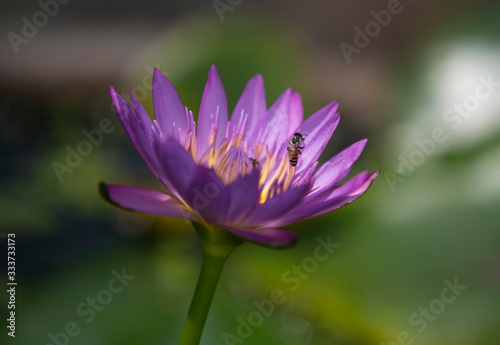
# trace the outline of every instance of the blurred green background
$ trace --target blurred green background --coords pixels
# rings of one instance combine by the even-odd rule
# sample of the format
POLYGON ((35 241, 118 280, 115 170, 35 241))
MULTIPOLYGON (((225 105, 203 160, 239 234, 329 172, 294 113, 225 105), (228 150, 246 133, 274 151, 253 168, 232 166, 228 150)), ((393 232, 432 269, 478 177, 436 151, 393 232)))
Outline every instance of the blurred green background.
MULTIPOLYGON (((74 1, 61 5, 33 37, 14 47, 8 33, 22 34, 23 16, 30 21, 42 8, 35 0, 12 3, 2 10, 0 26, 4 35, 0 57, 1 180, 0 217, 2 255, 5 259, 5 234, 16 233, 17 315, 16 339, 6 336, 7 293, 1 292, 2 343, 49 344, 65 343, 64 329, 76 322, 78 335, 68 338, 67 344, 177 344, 201 263, 200 247, 189 223, 129 213, 111 207, 98 196, 97 183, 101 181, 153 188, 161 188, 128 139, 111 108, 108 84, 125 94, 130 88, 151 113, 151 71, 156 65, 173 81, 185 105, 197 112, 210 64, 217 64, 232 110, 248 79, 259 72, 264 77, 268 107, 287 86, 302 94, 306 116, 335 99, 340 102, 341 123, 321 158, 322 162, 353 142, 366 137, 369 143, 352 172, 381 169, 382 173, 359 201, 327 215, 288 227, 299 234, 298 245, 285 251, 275 251, 248 244, 238 249, 226 265, 209 317, 201 344, 225 344, 224 333, 240 337, 234 344, 500 344, 500 94, 497 83, 500 79, 500 5, 494 1, 401 1, 399 5, 394 1, 257 1, 118 2, 74 1), (110 119, 114 126, 92 150, 59 179, 54 170, 54 162, 67 165, 66 155, 86 138, 83 132, 99 128, 101 119, 110 119), (296 289, 282 277, 313 255, 319 238, 341 244, 324 262, 320 261, 296 289), (273 288, 282 290, 286 300, 260 321, 247 338, 237 334, 240 323, 258 310, 255 304, 268 299, 273 288), (109 294, 109 281, 121 270, 134 277, 119 293, 109 294), (109 303, 90 315, 87 299, 96 297, 109 303), (389 8, 395 9, 384 25, 368 24, 389 8), (464 287, 451 303, 447 286, 455 282, 464 287), (373 37, 355 38, 368 27, 373 37), (346 58, 342 49, 347 43, 354 52, 346 58), (431 139, 437 129, 440 139, 431 139)), ((7 281, 6 265, 2 265, 0 282, 7 281)))

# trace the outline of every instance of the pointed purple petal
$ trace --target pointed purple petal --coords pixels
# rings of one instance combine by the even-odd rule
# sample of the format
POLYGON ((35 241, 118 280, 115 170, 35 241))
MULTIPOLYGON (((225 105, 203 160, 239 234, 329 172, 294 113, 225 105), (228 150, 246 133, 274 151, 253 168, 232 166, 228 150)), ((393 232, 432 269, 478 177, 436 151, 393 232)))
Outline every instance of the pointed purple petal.
POLYGON ((353 164, 358 159, 366 144, 367 140, 365 139, 353 144, 336 155, 329 160, 318 169, 313 176, 313 187, 310 194, 314 194, 330 188, 336 185, 344 179, 348 175, 353 164))
POLYGON ((303 108, 302 99, 299 93, 292 91, 290 103, 290 113, 288 131, 287 136, 287 140, 291 137, 296 130, 303 121, 303 108))
POLYGON ((265 115, 266 109, 266 103, 264 85, 263 79, 261 75, 257 75, 249 80, 235 108, 230 121, 230 133, 232 133, 233 127, 237 126, 242 116, 248 115, 245 133, 253 133, 254 129, 261 118, 265 115))
POLYGON ((190 185, 183 194, 184 199, 190 207, 206 221, 211 224, 218 225, 226 223, 228 215, 229 200, 229 196, 227 188, 213 170, 204 166, 197 166, 190 185))
POLYGON ((310 198, 306 197, 303 202, 281 218, 268 223, 267 226, 280 227, 288 225, 306 219, 318 216, 332 211, 352 202, 361 196, 369 187, 374 179, 378 176, 379 172, 378 171, 371 174, 367 172, 364 172, 356 176, 344 184, 338 187, 335 187, 331 193, 321 198, 314 197, 310 198))
POLYGON ((153 105, 156 120, 157 120, 163 132, 167 135, 171 135, 172 133, 173 123, 175 123, 177 128, 181 128, 184 132, 188 127, 186 120, 185 109, 172 83, 164 76, 162 72, 155 68, 153 78, 153 85, 152 89, 153 105))
POLYGON ((303 154, 299 157, 296 172, 298 174, 309 166, 309 164, 314 163, 320 156, 338 124, 340 118, 338 113, 336 113, 338 106, 338 102, 333 102, 318 111, 306 120, 300 127, 299 131, 302 133, 307 135, 305 141, 305 147, 302 151, 303 154))
POLYGON ((236 180, 228 185, 227 188, 229 194, 230 200, 228 211, 227 210, 229 224, 239 224, 253 209, 258 204, 259 198, 259 190, 258 188, 260 172, 257 168, 250 173, 250 174, 236 180))
POLYGON ((248 226, 255 227, 263 226, 268 222, 278 218, 285 214, 296 205, 299 204, 302 199, 306 194, 309 188, 309 184, 305 184, 298 187, 289 189, 282 193, 269 199, 264 203, 257 206, 242 223, 248 226))
POLYGON ((224 88, 216 68, 213 64, 210 70, 205 88, 203 94, 201 102, 197 125, 198 129, 196 145, 198 157, 202 155, 208 147, 208 142, 212 120, 215 121, 216 117, 218 117, 217 127, 216 146, 222 141, 225 136, 228 119, 226 95, 225 94, 224 88))
POLYGON ((329 202, 336 199, 340 197, 349 197, 354 196, 358 197, 364 193, 370 185, 373 179, 379 175, 379 170, 372 173, 366 171, 357 175, 344 184, 334 188, 331 193, 327 196, 323 198, 322 202, 329 202))
MULTIPOLYGON (((142 119, 142 116, 137 116, 136 112, 132 106, 119 94, 110 85, 110 93, 113 104, 114 107, 119 120, 127 134, 135 146, 137 150, 143 151, 145 147, 140 146, 135 133, 146 126, 150 126, 152 122, 149 117, 142 119), (143 121, 142 125, 139 119, 143 121)), ((151 137, 147 131, 143 136, 148 136, 151 141, 151 137)))
POLYGON ((175 195, 187 203, 185 197, 190 194, 188 191, 194 177, 197 167, 191 156, 186 151, 173 137, 167 137, 158 141, 155 148, 164 172, 168 179, 171 185, 167 186, 175 195))
POLYGON ((269 228, 263 229, 242 229, 238 228, 224 227, 226 229, 231 232, 237 236, 249 241, 266 247, 277 248, 283 248, 291 246, 294 242, 296 237, 295 234, 290 232, 279 229, 273 229, 269 228))
POLYGON ((165 177, 162 169, 155 154, 154 147, 154 142, 156 139, 151 130, 153 123, 142 105, 135 97, 132 92, 129 91, 129 93, 135 108, 136 118, 137 124, 133 125, 130 121, 131 128, 134 134, 136 142, 142 149, 142 155, 148 159, 144 159, 157 176, 162 182, 165 177))
POLYGON ((264 134, 262 138, 271 149, 275 149, 287 141, 292 135, 294 131, 300 124, 303 118, 303 110, 301 96, 296 92, 288 88, 276 101, 267 112, 265 116, 261 118, 249 139, 250 144, 255 142, 259 134, 259 130, 262 128, 264 134))
MULTIPOLYGON (((133 144, 143 159, 158 179, 162 180, 162 172, 159 168, 158 162, 153 152, 152 143, 153 140, 150 129, 152 122, 147 114, 140 104, 136 104, 136 110, 120 95, 115 91, 113 87, 110 87, 110 92, 113 104, 119 120, 133 144)), ((137 101, 134 96, 133 100, 137 101)))
POLYGON ((191 213, 174 198, 166 194, 159 191, 152 190, 120 185, 107 184, 101 183, 100 186, 100 191, 107 200, 116 205, 122 208, 129 210, 160 216, 180 218, 194 220, 195 218, 191 213))
POLYGON ((136 98, 133 93, 129 89, 129 95, 131 99, 134 106, 138 122, 140 125, 142 130, 143 129, 147 129, 149 134, 149 129, 152 125, 152 121, 148 114, 142 105, 136 98))

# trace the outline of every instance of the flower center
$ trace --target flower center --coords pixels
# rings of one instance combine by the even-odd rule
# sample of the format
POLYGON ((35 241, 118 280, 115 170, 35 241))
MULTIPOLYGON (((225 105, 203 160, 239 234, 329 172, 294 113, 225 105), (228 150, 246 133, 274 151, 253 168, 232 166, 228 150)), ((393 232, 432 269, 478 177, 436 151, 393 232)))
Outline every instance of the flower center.
POLYGON ((193 117, 193 113, 186 108, 186 121, 189 125, 185 131, 173 124, 173 133, 175 137, 192 157, 195 162, 213 169, 225 184, 229 184, 238 178, 246 175, 255 169, 260 169, 259 187, 260 193, 260 203, 263 203, 270 198, 283 192, 289 188, 295 173, 295 167, 290 164, 288 157, 285 142, 279 148, 270 148, 263 139, 267 135, 261 130, 255 141, 251 141, 245 133, 245 129, 247 124, 248 114, 241 115, 239 123, 231 128, 229 121, 225 130, 225 135, 220 144, 216 142, 218 130, 218 109, 216 115, 211 117, 210 133, 208 137, 207 148, 203 153, 198 154, 196 144, 196 123, 193 117))

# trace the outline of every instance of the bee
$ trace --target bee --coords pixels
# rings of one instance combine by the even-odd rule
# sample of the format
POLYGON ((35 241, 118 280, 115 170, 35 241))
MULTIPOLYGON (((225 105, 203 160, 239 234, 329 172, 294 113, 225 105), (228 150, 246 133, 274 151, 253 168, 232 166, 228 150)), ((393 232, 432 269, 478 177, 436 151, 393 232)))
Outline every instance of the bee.
POLYGON ((259 166, 259 165, 258 161, 254 158, 248 158, 251 163, 252 167, 255 168, 259 166))
POLYGON ((298 155, 302 155, 301 149, 305 149, 304 148, 303 144, 305 140, 304 136, 306 135, 299 132, 295 132, 292 137, 288 142, 289 146, 287 148, 288 156, 290 164, 294 167, 297 165, 298 155))

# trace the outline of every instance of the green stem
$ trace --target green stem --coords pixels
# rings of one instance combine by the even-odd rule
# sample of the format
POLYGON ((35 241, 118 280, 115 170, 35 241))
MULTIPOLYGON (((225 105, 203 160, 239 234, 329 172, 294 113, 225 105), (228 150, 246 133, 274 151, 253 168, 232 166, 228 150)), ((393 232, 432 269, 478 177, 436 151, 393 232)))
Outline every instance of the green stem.
POLYGON ((179 345, 198 345, 200 341, 203 330, 213 297, 223 268, 227 259, 232 252, 241 242, 233 237, 229 232, 220 229, 208 230, 197 224, 193 223, 201 241, 202 246, 203 258, 201 270, 185 323, 182 332, 179 345))

